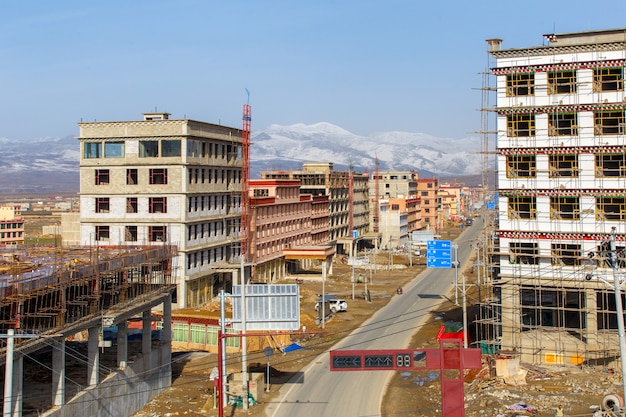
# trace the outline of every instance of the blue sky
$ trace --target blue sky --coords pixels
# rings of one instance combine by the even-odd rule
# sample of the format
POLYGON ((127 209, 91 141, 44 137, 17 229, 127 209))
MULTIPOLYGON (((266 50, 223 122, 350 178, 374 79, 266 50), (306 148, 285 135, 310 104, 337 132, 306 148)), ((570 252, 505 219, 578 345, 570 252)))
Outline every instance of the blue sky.
POLYGON ((273 124, 330 122, 359 135, 392 130, 426 133, 440 137, 463 138, 480 129, 481 73, 490 66, 485 38, 503 38, 503 49, 543 44, 543 34, 625 27, 626 1, 602 5, 588 1, 544 1, 508 2, 504 1, 334 0, 229 0, 196 0, 165 1, 121 0, 96 1, 4 0, 0 4, 0 138, 25 140, 78 134, 78 121, 140 120, 144 111, 167 111, 175 118, 186 118, 241 127, 241 112, 249 89, 253 132, 273 124))

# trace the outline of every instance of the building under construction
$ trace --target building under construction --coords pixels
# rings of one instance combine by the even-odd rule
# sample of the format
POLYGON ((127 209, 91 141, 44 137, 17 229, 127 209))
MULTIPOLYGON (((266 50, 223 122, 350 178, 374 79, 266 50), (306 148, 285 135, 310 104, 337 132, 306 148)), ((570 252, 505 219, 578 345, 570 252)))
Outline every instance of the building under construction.
POLYGON ((90 407, 99 407, 114 411, 110 415, 129 415, 140 405, 132 390, 142 385, 140 399, 147 400, 171 384, 170 352, 169 335, 157 340, 152 354, 153 309, 162 310, 167 318, 161 324, 165 330, 171 326, 171 295, 175 287, 172 271, 177 248, 165 244, 152 246, 88 247, 18 246, 0 248, 0 306, 1 334, 7 335, 6 343, 2 343, 0 362, 6 366, 13 366, 12 377, 4 381, 5 393, 5 415, 22 415, 24 404, 36 402, 39 406, 26 406, 24 415, 42 411, 46 406, 62 408, 72 407, 73 413, 60 415, 102 415, 97 409, 93 411, 90 407), (113 327, 118 335, 117 343, 108 344, 117 351, 116 359, 117 376, 143 372, 155 378, 146 377, 123 384, 111 373, 103 372, 99 349, 106 346, 102 330, 113 327), (66 387, 66 344, 72 340, 83 340, 88 347, 84 366, 80 367, 81 373, 70 380, 80 382, 66 387), (153 359, 129 366, 127 337, 130 321, 135 319, 141 323, 142 353, 148 356, 154 355, 153 359), (30 366, 37 368, 42 380, 53 380, 49 392, 29 393, 24 380, 30 366), (98 401, 85 401, 79 398, 80 387, 86 388, 98 385, 99 390, 107 391, 107 379, 111 389, 116 391, 114 404, 108 404, 102 391, 95 395, 98 401), (52 358, 49 378, 41 377, 44 368, 30 361, 37 355, 49 350, 52 358), (154 392, 144 388, 157 380, 154 392))
POLYGON ((496 61, 491 71, 496 78, 496 122, 497 194, 492 203, 497 212, 493 220, 493 228, 477 246, 480 259, 492 290, 482 306, 481 316, 477 323, 479 341, 486 349, 514 355, 527 362, 578 364, 594 359, 619 356, 619 317, 624 301, 621 293, 624 280, 626 227, 626 151, 624 73, 626 62, 626 29, 544 35, 544 45, 524 48, 501 49, 502 39, 489 39, 489 55, 496 61))

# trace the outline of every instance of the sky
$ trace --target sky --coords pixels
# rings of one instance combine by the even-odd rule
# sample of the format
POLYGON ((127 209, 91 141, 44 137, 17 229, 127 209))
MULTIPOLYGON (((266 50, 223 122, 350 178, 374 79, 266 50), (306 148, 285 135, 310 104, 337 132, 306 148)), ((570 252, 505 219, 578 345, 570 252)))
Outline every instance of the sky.
POLYGON ((565 2, 528 0, 523 2, 450 0, 446 1, 396 0, 169 0, 110 0, 106 1, 64 0, 0 0, 0 138, 23 140, 78 135, 78 122, 142 120, 142 112, 171 112, 171 118, 186 118, 240 128, 243 104, 252 105, 252 134, 273 124, 285 125, 330 122, 358 135, 392 131, 418 132, 446 138, 468 138, 480 130, 483 74, 492 64, 485 39, 501 37, 503 49, 544 45, 543 34, 619 28, 625 27, 626 2, 600 3, 575 0, 565 2))

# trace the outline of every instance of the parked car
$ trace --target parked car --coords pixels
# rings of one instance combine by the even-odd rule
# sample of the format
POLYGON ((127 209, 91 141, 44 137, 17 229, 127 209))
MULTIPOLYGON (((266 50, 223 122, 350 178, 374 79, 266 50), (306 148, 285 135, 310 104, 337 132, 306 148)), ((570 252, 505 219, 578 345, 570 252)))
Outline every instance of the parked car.
MULTIPOLYGON (((332 313, 343 312, 347 311, 347 302, 343 299, 333 299, 326 302, 328 303, 328 307, 332 313)), ((317 302, 315 306, 315 310, 319 312, 320 306, 320 302, 317 302)))
POLYGON ((473 219, 471 218, 467 218, 465 221, 465 225, 467 226, 471 226, 473 223, 473 219))

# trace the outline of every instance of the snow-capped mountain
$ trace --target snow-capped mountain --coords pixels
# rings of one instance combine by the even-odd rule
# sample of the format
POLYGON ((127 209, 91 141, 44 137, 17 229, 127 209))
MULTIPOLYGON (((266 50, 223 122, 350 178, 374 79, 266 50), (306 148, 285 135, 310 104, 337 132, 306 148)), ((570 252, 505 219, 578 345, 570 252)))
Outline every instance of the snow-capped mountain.
MULTIPOLYGON (((373 171, 378 157, 380 170, 415 170, 422 176, 457 177, 481 174, 480 138, 453 139, 437 137, 421 133, 399 132, 387 132, 375 133, 368 136, 359 136, 330 123, 321 122, 312 125, 298 124, 288 126, 274 125, 252 133, 250 150, 251 178, 260 178, 260 170, 279 169, 300 169, 303 162, 333 162, 335 169, 343 170, 352 165, 356 171, 373 171)), ((0 138, 0 193, 47 192, 77 191, 79 182, 79 143, 73 135, 60 138, 45 138, 29 141, 23 141, 0 138)))
POLYGON ((476 175, 481 173, 480 138, 454 139, 442 138, 420 133, 398 132, 385 132, 362 136, 356 135, 330 123, 322 122, 310 125, 298 124, 288 126, 272 125, 262 131, 253 133, 251 137, 251 169, 253 179, 255 168, 270 169, 300 168, 302 163, 307 161, 326 162, 334 162, 335 168, 344 169, 351 165, 358 171, 374 170, 376 157, 379 161, 379 170, 416 170, 424 175, 455 176, 476 175))

